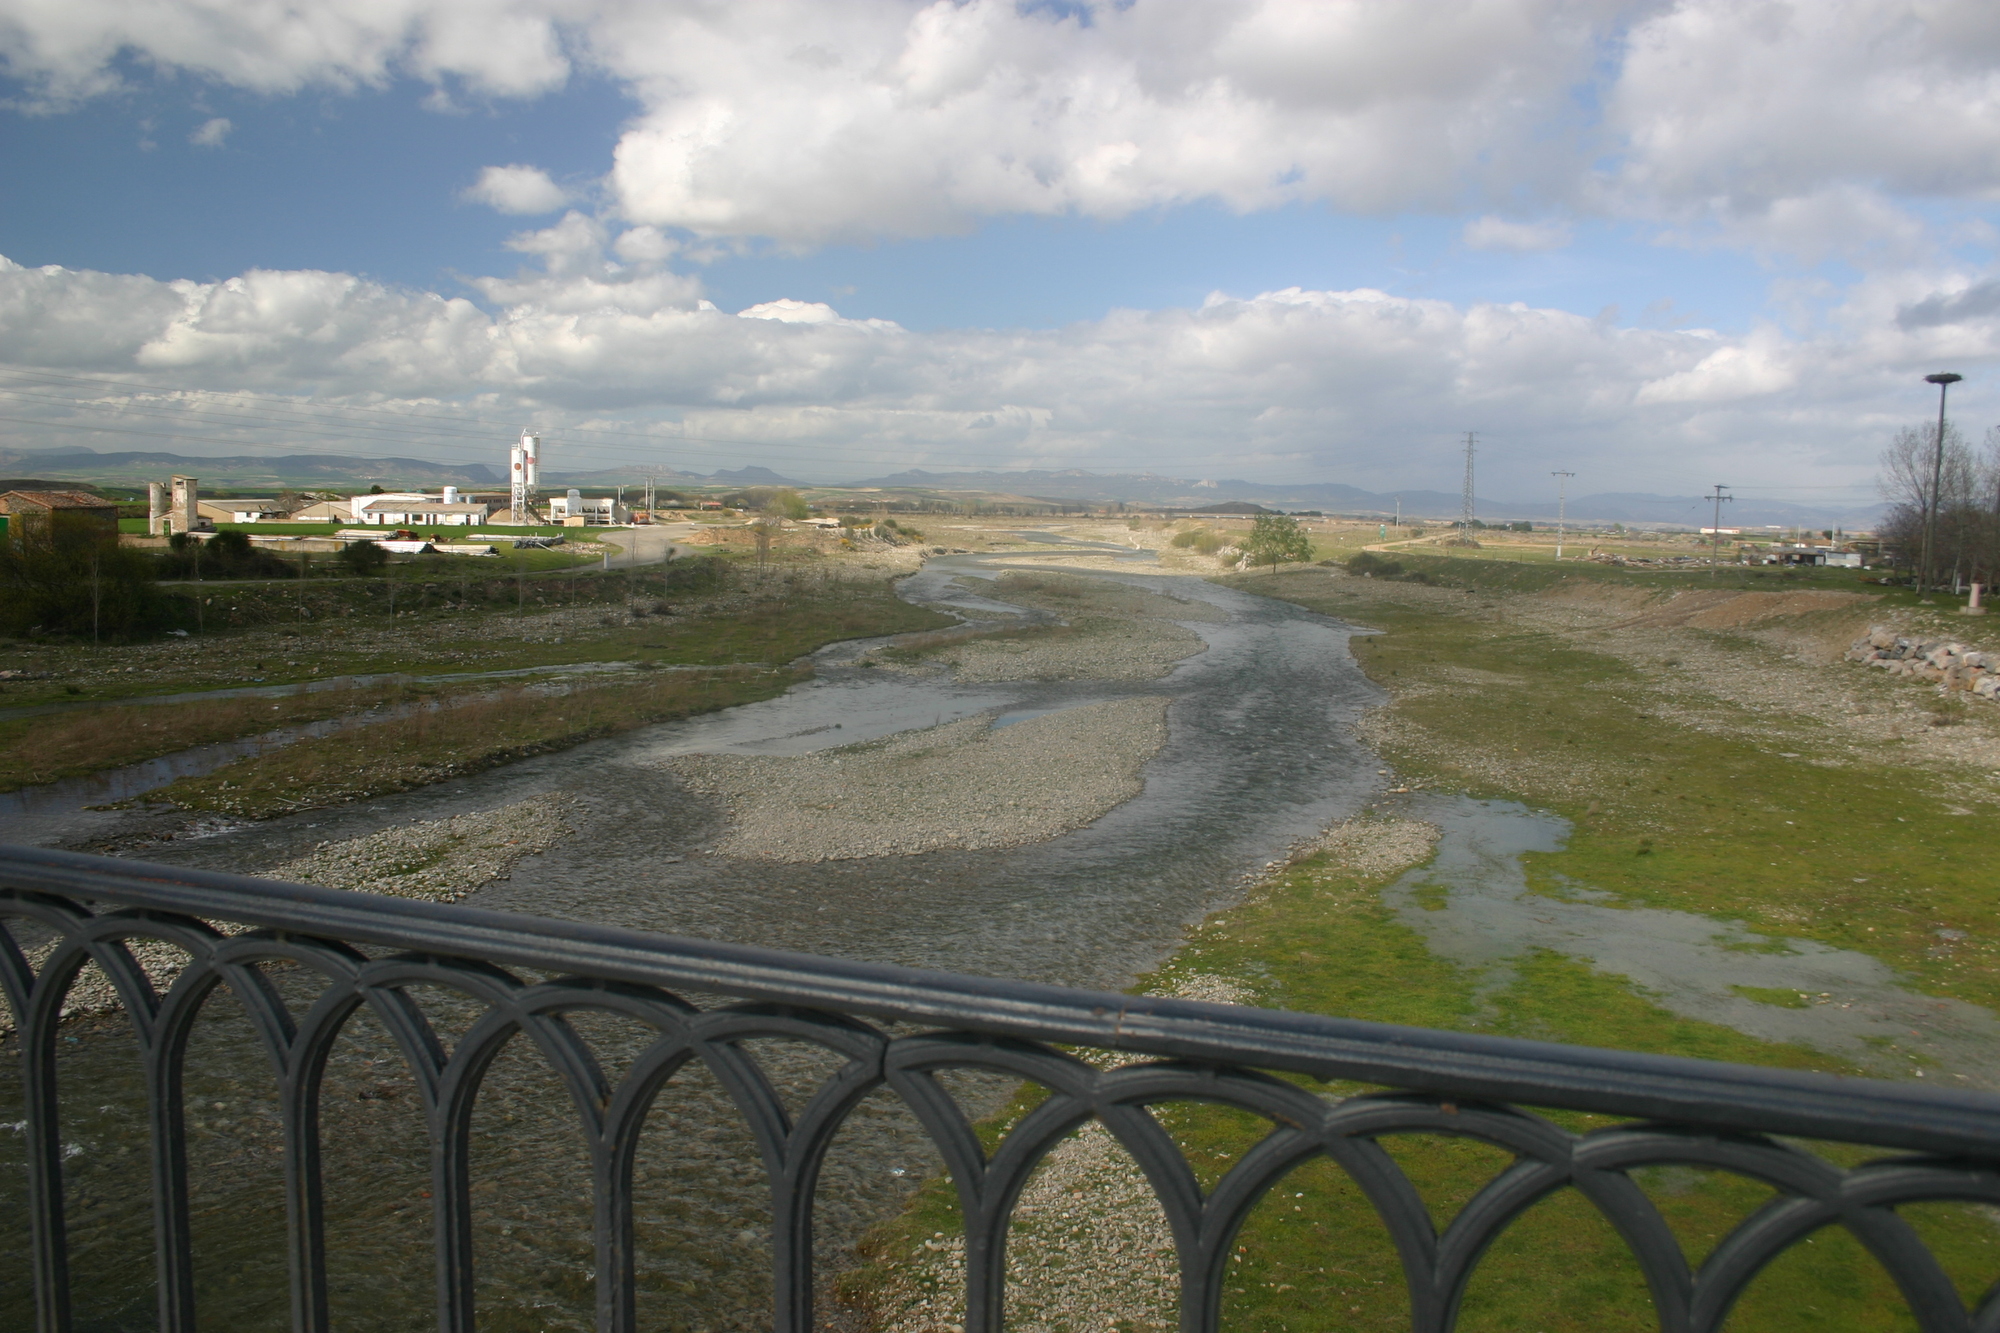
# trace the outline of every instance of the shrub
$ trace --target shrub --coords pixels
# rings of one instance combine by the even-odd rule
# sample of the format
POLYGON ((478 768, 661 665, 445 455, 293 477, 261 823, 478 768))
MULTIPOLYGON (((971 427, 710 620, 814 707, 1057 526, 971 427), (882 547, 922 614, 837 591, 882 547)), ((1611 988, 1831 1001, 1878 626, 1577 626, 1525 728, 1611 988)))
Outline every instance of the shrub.
POLYGON ((1403 574, 1403 566, 1397 561, 1374 552, 1362 551, 1348 558, 1346 565, 1347 571, 1352 575, 1388 578, 1403 574))
POLYGON ((116 533, 91 520, 58 512, 47 521, 25 525, 9 540, 0 540, 0 630, 15 634, 37 631, 93 637, 132 637, 164 626, 168 612, 155 584, 153 562, 145 553, 119 544, 116 533))
POLYGON ((253 545, 243 532, 225 529, 203 542, 185 533, 176 533, 170 540, 170 549, 157 557, 159 577, 178 579, 279 579, 296 577, 297 571, 289 561, 253 545))
POLYGON ((388 552, 370 539, 348 544, 338 552, 336 559, 344 571, 354 576, 365 576, 376 574, 386 566, 389 559, 388 552))

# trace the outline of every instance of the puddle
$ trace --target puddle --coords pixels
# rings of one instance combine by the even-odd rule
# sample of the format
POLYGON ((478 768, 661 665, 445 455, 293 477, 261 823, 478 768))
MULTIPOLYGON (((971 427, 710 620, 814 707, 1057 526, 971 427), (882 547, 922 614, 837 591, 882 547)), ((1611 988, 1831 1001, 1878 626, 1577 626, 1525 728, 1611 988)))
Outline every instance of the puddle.
POLYGON ((1581 887, 1558 899, 1529 890, 1521 858, 1524 853, 1560 851, 1571 829, 1566 820, 1510 802, 1424 796, 1411 799, 1405 809, 1444 830, 1437 856, 1384 889, 1384 901, 1402 921, 1423 935, 1434 952, 1481 972, 1479 991, 1490 996, 1515 978, 1514 962, 1537 950, 1549 950, 1629 980, 1643 997, 1683 1017, 1714 1023, 1763 1040, 1802 1044, 1887 1074, 1910 1074, 1915 1060, 1959 1081, 2000 1088, 1992 1057, 2000 1047, 2000 1018, 1977 1005, 1915 993, 1892 968, 1867 954, 1750 929, 1745 923, 1672 910, 1619 906, 1614 895, 1581 887), (1742 990, 1803 998, 1793 1007, 1750 998, 1742 990))

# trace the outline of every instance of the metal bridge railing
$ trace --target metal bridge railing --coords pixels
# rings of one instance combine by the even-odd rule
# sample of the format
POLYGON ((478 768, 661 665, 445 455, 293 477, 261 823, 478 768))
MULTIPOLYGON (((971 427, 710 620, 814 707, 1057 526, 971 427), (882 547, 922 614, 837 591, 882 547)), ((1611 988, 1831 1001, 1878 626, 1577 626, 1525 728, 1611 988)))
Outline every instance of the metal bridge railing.
POLYGON ((36 1309, 43 1333, 69 1333, 71 1308, 55 1056, 64 994, 85 963, 94 961, 116 987, 145 1061, 160 1329, 188 1333, 196 1327, 182 1074, 191 1029, 206 1000, 224 985, 244 998, 280 1085, 293 1328, 318 1333, 330 1325, 317 1101, 322 1070, 344 1022, 365 1008, 393 1035, 419 1086, 429 1133, 438 1326, 459 1333, 475 1327, 469 1129, 484 1070, 510 1036, 525 1034, 566 1087, 590 1157, 598 1328, 635 1328, 632 1160, 653 1099, 683 1065, 705 1063, 755 1136, 769 1181, 775 1331, 811 1328, 814 1186, 833 1136, 864 1096, 885 1084, 914 1111, 954 1180, 966 1228, 966 1333, 995 1333, 1003 1324, 1007 1224, 1026 1179, 1049 1150, 1086 1121, 1099 1120, 1143 1170, 1174 1236, 1184 1333, 1216 1328, 1226 1264, 1244 1217, 1272 1184, 1315 1155, 1331 1159, 1359 1185, 1401 1257, 1415 1330, 1443 1333, 1487 1247, 1533 1203, 1567 1187, 1592 1202, 1632 1251, 1666 1333, 1716 1330, 1762 1268, 1822 1226, 1845 1226, 1889 1273, 1926 1333, 2000 1329, 2000 1289, 1970 1311, 1900 1207, 1938 1200, 2000 1205, 2000 1098, 1979 1093, 1342 1020, 1315 1015, 942 974, 22 847, 0 847, 0 978, 21 1039, 36 1309), (1691 1268, 1667 1223, 1628 1172, 1668 1164, 1736 1173, 1768 1184, 1776 1193, 1691 1268), (1514 1159, 1441 1230, 1380 1139, 1402 1133, 1447 1134, 1494 1144, 1514 1159), (1186 1100, 1225 1104, 1263 1118, 1269 1133, 1208 1190, 1149 1108, 1186 1100), (989 1152, 938 1076, 971 1069, 1038 1082, 1051 1093, 989 1152), (767 1038, 810 1043, 838 1057, 839 1068, 792 1112, 746 1044, 767 1038), (614 1079, 566 1014, 619 1014, 657 1035, 614 1079), (468 996, 482 1014, 447 1046, 412 989, 468 996), (161 994, 126 946, 147 939, 174 945, 188 960, 161 994), (1775 1135, 1897 1150, 1848 1169, 1775 1135), (1517 1105, 1602 1113, 1623 1123, 1579 1135, 1517 1105), (1278 1077, 1284 1071, 1391 1090, 1331 1100, 1278 1077), (310 976, 318 998, 289 1008, 267 972, 310 976), (1121 1053, 1128 1062, 1105 1069, 1058 1049, 1069 1044, 1121 1053), (43 938, 38 969, 18 944, 24 930, 43 938), (682 996, 724 997, 703 1009, 682 996))

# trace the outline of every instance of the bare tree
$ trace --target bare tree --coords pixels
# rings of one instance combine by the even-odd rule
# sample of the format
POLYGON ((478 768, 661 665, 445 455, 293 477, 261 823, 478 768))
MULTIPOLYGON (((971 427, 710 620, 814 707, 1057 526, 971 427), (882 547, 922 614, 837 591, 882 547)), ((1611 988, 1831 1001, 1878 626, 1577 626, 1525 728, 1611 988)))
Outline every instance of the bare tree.
POLYGON ((1935 423, 1900 429, 1881 457, 1880 487, 1890 507, 1878 530, 1887 545, 1895 549, 1897 560, 1929 585, 1962 579, 2000 584, 2000 428, 1991 429, 1976 451, 1955 425, 1947 423, 1941 460, 1938 454, 1935 423), (1919 571, 1927 521, 1934 521, 1931 568, 1919 571), (1931 491, 1934 474, 1938 484, 1934 512, 1931 491))

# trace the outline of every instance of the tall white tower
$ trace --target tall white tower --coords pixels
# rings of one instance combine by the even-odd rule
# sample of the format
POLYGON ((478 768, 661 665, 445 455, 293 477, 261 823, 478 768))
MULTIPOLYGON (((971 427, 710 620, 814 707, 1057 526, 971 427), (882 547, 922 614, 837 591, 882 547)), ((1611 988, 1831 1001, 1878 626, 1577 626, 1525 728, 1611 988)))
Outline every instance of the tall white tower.
POLYGON ((525 429, 510 454, 512 491, 511 498, 513 521, 519 525, 533 524, 532 507, 538 490, 539 436, 525 429))

